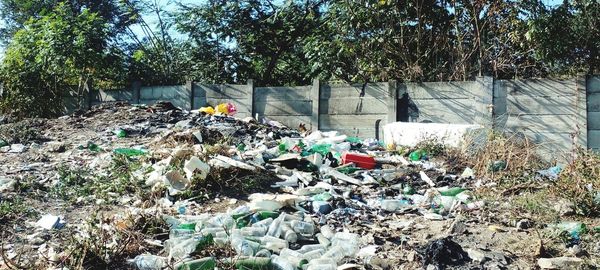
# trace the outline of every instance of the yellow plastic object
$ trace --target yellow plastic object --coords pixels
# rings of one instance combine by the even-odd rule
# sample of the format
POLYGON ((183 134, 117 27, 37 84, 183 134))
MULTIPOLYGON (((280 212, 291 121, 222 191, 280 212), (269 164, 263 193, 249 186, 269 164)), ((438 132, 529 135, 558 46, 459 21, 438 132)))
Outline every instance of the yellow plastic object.
POLYGON ((213 107, 209 106, 207 107, 201 107, 199 110, 200 112, 212 115, 215 114, 215 109, 213 107))
POLYGON ((227 103, 222 103, 216 106, 216 112, 223 115, 228 115, 229 113, 229 111, 227 103))

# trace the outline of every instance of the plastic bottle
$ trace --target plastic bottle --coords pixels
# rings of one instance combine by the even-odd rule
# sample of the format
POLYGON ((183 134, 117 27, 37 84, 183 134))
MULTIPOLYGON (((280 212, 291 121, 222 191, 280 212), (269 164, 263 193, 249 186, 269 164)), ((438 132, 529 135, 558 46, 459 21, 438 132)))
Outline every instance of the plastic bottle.
POLYGON ((273 221, 273 218, 268 218, 257 222, 253 224, 252 223, 252 227, 264 227, 268 229, 268 228, 273 221))
POLYGON ((465 189, 458 187, 453 187, 446 190, 439 191, 442 196, 455 196, 465 191, 465 189))
POLYGON ((268 228, 259 226, 257 227, 247 227, 241 228, 241 234, 244 236, 251 236, 260 237, 265 235, 268 228))
POLYGON ((298 251, 298 252, 303 254, 307 253, 311 251, 322 249, 324 249, 324 247, 320 244, 313 244, 309 245, 305 245, 301 247, 298 251))
POLYGON ((195 231, 193 230, 188 229, 184 229, 174 228, 176 229, 171 229, 169 233, 169 239, 187 239, 192 237, 195 231))
POLYGON ((268 229, 266 234, 267 236, 278 237, 280 236, 282 231, 281 224, 283 219, 281 215, 280 217, 275 219, 270 225, 268 229))
POLYGON ((237 231, 236 231, 232 233, 231 238, 231 244, 238 254, 238 255, 247 256, 253 256, 258 249, 260 248, 260 244, 259 243, 247 240, 237 231))
POLYGON ((320 257, 324 259, 329 259, 333 260, 336 264, 340 261, 345 257, 345 250, 341 246, 335 245, 333 246, 320 257))
POLYGON ((332 228, 328 225, 323 225, 325 226, 321 226, 320 229, 321 234, 327 238, 327 239, 331 239, 334 235, 335 233, 332 228))
POLYGON ((204 228, 200 230, 201 233, 205 235, 210 234, 216 237, 218 233, 225 232, 224 228, 220 227, 214 227, 212 228, 204 228))
POLYGON ((412 161, 418 161, 425 157, 427 153, 426 152, 426 151, 420 149, 415 151, 414 151, 409 154, 409 159, 412 161))
POLYGON ((158 256, 146 254, 136 256, 133 260, 129 260, 128 262, 136 267, 137 269, 142 270, 160 270, 166 267, 167 265, 166 258, 158 256))
POLYGON ((324 156, 331 152, 331 144, 315 144, 310 148, 310 152, 314 153, 318 153, 324 156))
POLYGON ((382 210, 393 212, 405 207, 410 206, 409 202, 405 200, 382 200, 381 203, 381 209, 384 209, 382 210))
POLYGON ((324 249, 317 249, 305 253, 303 254, 303 258, 310 262, 311 261, 315 259, 321 258, 324 253, 325 255, 326 250, 324 249))
POLYGON ((241 257, 235 259, 235 265, 236 269, 253 270, 255 270, 272 269, 272 265, 271 258, 263 257, 241 257))
POLYGON ((345 256, 352 257, 358 250, 359 241, 359 237, 357 234, 344 232, 339 232, 334 235, 334 236, 331 241, 332 246, 339 246, 343 247, 345 256))
POLYGON ((285 248, 280 251, 279 257, 280 257, 291 263, 294 267, 299 267, 302 265, 307 263, 308 261, 304 258, 303 254, 288 248, 285 248))
POLYGON ((271 260, 272 264, 276 270, 296 270, 296 267, 289 261, 285 257, 273 255, 271 260))
POLYGON ((130 157, 137 156, 145 155, 147 152, 148 151, 138 149, 126 148, 117 148, 113 150, 113 153, 123 155, 130 157))
POLYGON ((258 211, 257 213, 257 217, 261 220, 263 220, 269 218, 275 219, 276 218, 280 215, 279 214, 278 212, 270 211, 258 211))
POLYGON ((119 138, 125 138, 127 135, 126 131, 122 129, 116 129, 116 130, 112 132, 119 138))
POLYGON ((281 227, 282 225, 283 238, 290 243, 296 243, 298 239, 298 235, 297 234, 288 224, 284 223, 282 223, 281 227))
POLYGON ((313 224, 308 222, 298 221, 295 220, 291 221, 291 226, 294 231, 300 234, 305 235, 313 235, 315 230, 315 228, 313 224))
POLYGON ((331 244, 330 240, 325 237, 322 233, 317 233, 315 236, 317 239, 320 245, 321 245, 326 248, 331 244))
POLYGON ((288 247, 288 242, 282 239, 270 236, 264 236, 262 239, 260 244, 266 248, 273 251, 278 252, 283 249, 288 247))
POLYGON ((268 249, 262 249, 257 252, 256 253, 255 257, 263 257, 270 258, 272 254, 271 253, 268 249))
POLYGON ((216 266, 216 262, 214 258, 212 257, 208 257, 204 258, 180 263, 176 265, 175 264, 175 269, 178 270, 213 270, 216 266))

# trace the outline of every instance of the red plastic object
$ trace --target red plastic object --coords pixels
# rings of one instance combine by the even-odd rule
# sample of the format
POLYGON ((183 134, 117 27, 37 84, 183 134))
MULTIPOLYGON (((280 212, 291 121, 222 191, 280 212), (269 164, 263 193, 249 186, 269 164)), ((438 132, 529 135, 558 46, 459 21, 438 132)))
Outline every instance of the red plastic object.
POLYGON ((361 168, 368 169, 372 169, 375 167, 376 163, 374 158, 368 155, 362 154, 345 152, 342 156, 342 163, 344 164, 353 163, 357 166, 361 168))

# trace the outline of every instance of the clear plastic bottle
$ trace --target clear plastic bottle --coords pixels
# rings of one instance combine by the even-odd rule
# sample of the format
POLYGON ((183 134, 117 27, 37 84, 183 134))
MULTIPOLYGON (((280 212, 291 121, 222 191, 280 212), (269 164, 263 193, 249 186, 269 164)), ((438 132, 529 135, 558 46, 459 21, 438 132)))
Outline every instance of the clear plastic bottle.
POLYGON ((343 247, 337 245, 333 245, 332 247, 323 254, 321 258, 324 259, 330 259, 337 263, 340 261, 345 257, 345 252, 343 247))
POLYGON ((236 230, 232 232, 231 239, 231 244, 238 254, 238 255, 245 256, 253 256, 258 249, 260 248, 260 244, 256 242, 250 241, 244 238, 239 231, 236 230))
POLYGON ((332 228, 328 225, 323 225, 325 226, 321 226, 320 230, 321 234, 327 238, 327 239, 331 239, 334 235, 335 233, 332 228))
POLYGON ((296 243, 298 239, 298 236, 296 232, 286 223, 282 223, 281 227, 282 225, 283 238, 290 243, 296 243))
POLYGON ((129 260, 128 262, 136 267, 137 269, 142 270, 160 270, 167 266, 166 258, 158 256, 147 254, 137 255, 133 260, 129 260))
POLYGON ((247 227, 241 228, 241 234, 244 236, 248 236, 261 237, 266 235, 267 229, 266 227, 262 227, 258 226, 260 227, 247 227))
POLYGON ((273 218, 268 218, 263 220, 262 220, 255 223, 250 226, 254 227, 264 227, 268 228, 273 221, 273 218))
POLYGON ((381 203, 381 209, 388 211, 393 212, 405 207, 410 206, 409 202, 405 200, 382 200, 381 203))
POLYGON ((337 268, 337 263, 331 259, 325 258, 321 258, 319 259, 315 259, 310 261, 306 270, 336 270, 337 268))
POLYGON ((292 262, 288 261, 286 257, 279 256, 275 255, 273 255, 271 259, 271 261, 274 267, 274 269, 283 270, 296 270, 296 268, 292 262))
POLYGON ((326 251, 324 250, 326 249, 317 249, 305 253, 303 254, 303 258, 310 262, 312 260, 321 258, 326 251))
POLYGON ((359 241, 359 237, 357 234, 345 232, 337 232, 332 239, 331 244, 333 246, 337 246, 342 247, 344 251, 344 255, 349 257, 353 257, 356 252, 358 251, 359 241))
POLYGON ((210 228, 205 228, 199 231, 205 235, 210 234, 216 237, 218 233, 225 232, 224 228, 220 227, 214 227, 210 228))
POLYGON ((298 251, 299 252, 303 254, 304 254, 311 251, 320 249, 324 249, 324 247, 320 244, 314 244, 310 245, 305 245, 301 247, 298 251))
POLYGON ((312 236, 314 234, 315 228, 314 224, 308 222, 292 220, 291 222, 291 226, 294 231, 300 234, 312 236))
POLYGON ((287 248, 280 250, 280 254, 279 256, 283 258, 287 261, 291 263, 294 267, 298 267, 302 264, 308 263, 306 259, 305 261, 303 254, 299 252, 287 248))
POLYGON ((261 245, 270 250, 277 252, 285 248, 288 248, 288 242, 282 239, 270 236, 264 236, 261 241, 261 245))
POLYGON ((325 237, 322 233, 317 233, 315 236, 317 239, 320 245, 321 245, 326 248, 331 244, 330 240, 325 237))
POLYGON ((273 221, 270 225, 268 229, 266 234, 267 236, 278 237, 281 235, 282 229, 281 224, 283 219, 282 217, 283 215, 278 218, 274 220, 273 221))

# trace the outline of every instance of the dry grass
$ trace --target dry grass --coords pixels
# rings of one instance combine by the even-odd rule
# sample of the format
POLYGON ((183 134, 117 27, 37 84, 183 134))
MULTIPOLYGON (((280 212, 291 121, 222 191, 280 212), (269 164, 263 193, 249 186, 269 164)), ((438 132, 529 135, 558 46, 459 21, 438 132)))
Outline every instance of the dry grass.
POLYGON ((478 176, 484 179, 489 179, 512 185, 524 182, 529 180, 535 171, 546 168, 551 164, 539 156, 538 151, 540 146, 526 138, 521 138, 515 135, 505 135, 493 132, 489 134, 485 144, 482 148, 475 152, 470 159, 471 165, 478 176), (491 169, 492 164, 500 160, 506 164, 499 170, 495 171, 491 169))
POLYGON ((600 213, 600 155, 588 150, 580 149, 575 150, 575 157, 572 162, 568 164, 561 173, 557 182, 551 189, 555 195, 569 200, 575 203, 577 214, 588 216, 594 216, 600 213))

